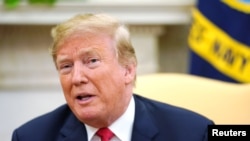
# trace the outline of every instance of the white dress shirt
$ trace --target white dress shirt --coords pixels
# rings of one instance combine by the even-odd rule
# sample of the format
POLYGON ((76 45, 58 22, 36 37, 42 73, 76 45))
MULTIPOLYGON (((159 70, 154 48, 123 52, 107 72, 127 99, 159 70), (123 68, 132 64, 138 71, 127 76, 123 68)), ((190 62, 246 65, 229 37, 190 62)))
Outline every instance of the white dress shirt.
MULTIPOLYGON (((132 131, 134 119, 135 111, 135 104, 133 96, 132 96, 129 104, 128 107, 124 113, 124 114, 108 127, 115 135, 110 141, 131 141, 132 131)), ((85 125, 87 132, 88 137, 88 141, 101 141, 99 136, 95 135, 95 134, 98 129, 99 128, 96 128, 89 126, 85 124, 85 125)))

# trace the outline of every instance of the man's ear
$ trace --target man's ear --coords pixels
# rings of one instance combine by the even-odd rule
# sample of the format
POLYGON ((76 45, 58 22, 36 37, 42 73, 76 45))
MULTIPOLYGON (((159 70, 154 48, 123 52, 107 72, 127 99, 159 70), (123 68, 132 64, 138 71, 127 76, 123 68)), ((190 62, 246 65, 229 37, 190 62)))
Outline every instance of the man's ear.
POLYGON ((131 63, 131 64, 126 65, 125 68, 125 80, 126 84, 128 84, 134 81, 136 74, 136 65, 131 63))

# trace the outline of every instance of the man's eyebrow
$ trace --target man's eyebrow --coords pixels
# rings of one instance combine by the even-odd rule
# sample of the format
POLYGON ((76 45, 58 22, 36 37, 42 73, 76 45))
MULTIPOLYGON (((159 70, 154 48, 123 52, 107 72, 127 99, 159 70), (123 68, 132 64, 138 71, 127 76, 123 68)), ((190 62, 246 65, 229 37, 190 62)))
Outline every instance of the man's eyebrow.
POLYGON ((68 60, 68 56, 66 55, 58 55, 56 61, 56 63, 58 63, 62 62, 66 60, 68 60))
POLYGON ((77 53, 81 56, 85 56, 94 55, 98 55, 99 53, 93 48, 87 48, 82 50, 81 50, 77 53))
MULTIPOLYGON (((95 50, 96 49, 90 48, 86 49, 83 49, 76 53, 79 55, 87 55, 85 56, 89 55, 93 55, 98 54, 95 50)), ((56 63, 59 63, 65 61, 65 60, 69 60, 68 55, 64 54, 60 55, 59 56, 58 54, 56 63)))
POLYGON ((82 49, 78 52, 80 55, 87 54, 87 55, 90 54, 94 54, 95 52, 96 51, 92 48, 84 48, 86 49, 82 49))

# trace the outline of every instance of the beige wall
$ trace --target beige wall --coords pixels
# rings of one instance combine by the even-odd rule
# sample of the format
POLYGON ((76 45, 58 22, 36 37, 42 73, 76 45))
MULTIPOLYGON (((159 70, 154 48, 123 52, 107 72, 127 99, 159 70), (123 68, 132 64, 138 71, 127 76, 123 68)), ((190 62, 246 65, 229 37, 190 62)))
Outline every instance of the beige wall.
POLYGON ((9 25, 0 25, 0 75, 1 79, 0 83, 0 87, 7 88, 12 86, 25 87, 33 86, 37 84, 50 85, 52 81, 56 81, 56 72, 51 58, 48 52, 48 48, 51 43, 50 30, 51 26, 43 26, 9 25))
POLYGON ((159 62, 160 72, 171 72, 188 73, 189 58, 187 39, 190 25, 168 25, 167 27, 166 25, 166 30, 165 34, 160 37, 159 38, 159 49, 160 55, 158 56, 159 58, 159 62))

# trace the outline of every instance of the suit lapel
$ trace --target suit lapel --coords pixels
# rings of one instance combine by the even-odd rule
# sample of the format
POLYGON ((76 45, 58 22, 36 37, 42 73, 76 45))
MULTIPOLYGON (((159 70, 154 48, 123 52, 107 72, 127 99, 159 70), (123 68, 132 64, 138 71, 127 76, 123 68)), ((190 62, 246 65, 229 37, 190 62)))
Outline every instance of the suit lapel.
POLYGON ((158 132, 158 129, 153 122, 153 121, 151 118, 152 115, 149 113, 148 109, 143 101, 139 99, 136 95, 134 95, 135 103, 135 117, 133 129, 132 134, 132 141, 140 141, 138 140, 147 141, 151 141, 153 137, 155 137, 158 132))
POLYGON ((87 134, 85 126, 71 113, 71 114, 67 120, 66 121, 60 132, 61 132, 61 134, 58 139, 58 141, 87 141, 87 134))

